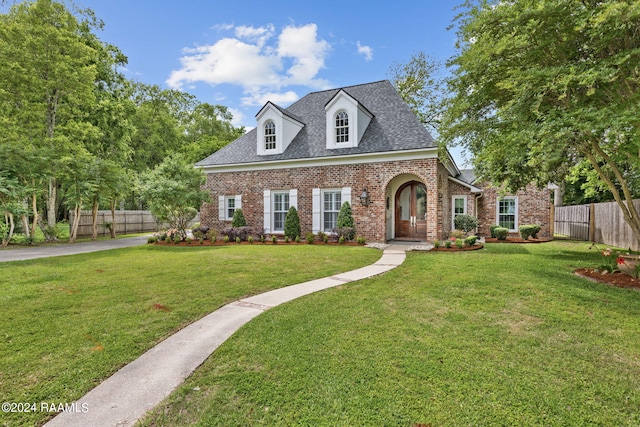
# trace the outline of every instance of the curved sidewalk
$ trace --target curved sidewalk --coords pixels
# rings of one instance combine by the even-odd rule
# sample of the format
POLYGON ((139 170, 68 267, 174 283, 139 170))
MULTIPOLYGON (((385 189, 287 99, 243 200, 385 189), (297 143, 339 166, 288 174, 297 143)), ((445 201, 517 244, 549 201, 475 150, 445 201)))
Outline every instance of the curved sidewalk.
POLYGON ((384 250, 382 257, 374 264, 355 270, 278 289, 230 303, 172 335, 117 372, 77 401, 75 406, 76 412, 62 412, 44 426, 51 427, 82 427, 89 426, 98 427, 131 426, 169 395, 227 339, 242 326, 266 310, 305 295, 347 283, 371 277, 388 271, 402 264, 405 259, 405 247, 393 245, 384 250))

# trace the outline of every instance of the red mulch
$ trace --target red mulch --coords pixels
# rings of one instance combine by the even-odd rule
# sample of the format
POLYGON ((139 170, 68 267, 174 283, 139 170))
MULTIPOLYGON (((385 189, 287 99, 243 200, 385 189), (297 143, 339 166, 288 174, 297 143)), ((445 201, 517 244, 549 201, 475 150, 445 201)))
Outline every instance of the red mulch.
POLYGON ((438 248, 432 248, 431 251, 446 252, 470 251, 481 249, 483 248, 483 245, 474 245, 470 247, 469 246, 465 246, 461 248, 456 247, 458 246, 452 245, 452 247, 448 248, 442 246, 438 248))
POLYGON ((485 243, 540 243, 552 241, 549 239, 542 239, 540 238, 536 239, 532 238, 525 240, 520 237, 509 237, 505 240, 500 240, 493 238, 487 237, 485 239, 485 243))
MULTIPOLYGON (((201 245, 198 240, 194 240, 189 243, 184 241, 177 244, 171 242, 158 240, 155 244, 162 246, 191 246, 195 247, 206 246, 223 246, 227 245, 231 246, 236 245, 273 245, 272 241, 268 240, 263 243, 258 240, 256 240, 252 243, 245 241, 238 243, 230 241, 231 242, 225 242, 222 240, 216 240, 214 243, 209 240, 204 240, 201 245)), ((288 243, 279 240, 276 245, 306 245, 306 242, 297 243, 292 241, 288 243)), ((340 245, 336 242, 329 242, 325 244, 324 242, 314 242, 315 245, 340 245)), ((344 246, 358 246, 357 242, 352 241, 343 243, 344 246)))
POLYGON ((626 273, 620 272, 608 273, 610 272, 604 272, 591 268, 583 268, 575 270, 575 274, 593 281, 618 287, 640 290, 640 279, 637 279, 626 273))

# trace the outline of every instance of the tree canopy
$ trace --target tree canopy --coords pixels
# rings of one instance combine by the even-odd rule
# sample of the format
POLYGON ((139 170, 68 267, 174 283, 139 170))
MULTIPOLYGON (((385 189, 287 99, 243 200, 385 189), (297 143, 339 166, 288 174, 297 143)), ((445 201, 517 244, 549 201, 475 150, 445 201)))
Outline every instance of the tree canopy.
POLYGON ((140 175, 154 168, 176 153, 181 153, 192 163, 204 158, 241 135, 245 130, 231 125, 232 116, 225 107, 198 102, 192 94, 128 80, 120 71, 127 62, 126 56, 116 47, 100 40, 97 33, 105 24, 89 9, 70 8, 63 2, 51 0, 31 0, 13 4, 8 13, 0 15, 0 177, 0 192, 3 198, 2 238, 7 237, 14 214, 22 220, 27 238, 39 224, 43 230, 55 230, 55 223, 66 216, 64 209, 79 211, 90 207, 94 212, 94 238, 96 234, 96 212, 99 207, 115 209, 118 200, 126 200, 128 207, 142 207, 131 183, 140 175), (19 183, 20 191, 15 191, 15 183, 19 183), (40 222, 46 218, 47 226, 40 222))
POLYGON ((481 176, 510 190, 522 188, 534 180, 541 187, 549 182, 561 182, 574 166, 585 161, 604 183, 620 206, 627 222, 640 239, 640 218, 630 202, 633 195, 626 176, 635 175, 640 167, 640 144, 638 107, 640 103, 640 1, 519 0, 515 1, 466 1, 458 18, 458 54, 449 61, 453 76, 447 81, 450 94, 441 128, 441 135, 447 144, 461 144, 473 154, 475 167, 481 176))

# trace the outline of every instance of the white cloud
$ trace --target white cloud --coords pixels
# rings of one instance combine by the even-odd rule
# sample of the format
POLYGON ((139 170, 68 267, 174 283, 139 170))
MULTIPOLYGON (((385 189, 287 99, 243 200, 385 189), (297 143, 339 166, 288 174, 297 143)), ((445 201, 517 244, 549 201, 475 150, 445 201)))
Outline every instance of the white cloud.
POLYGON ((213 44, 184 49, 179 69, 172 71, 166 82, 171 88, 180 89, 186 85, 196 83, 206 83, 213 86, 227 84, 241 86, 245 95, 242 99, 244 105, 262 105, 268 100, 277 103, 289 103, 298 99, 298 94, 285 88, 294 85, 307 86, 316 89, 324 89, 330 86, 327 81, 316 76, 324 67, 326 58, 331 48, 328 42, 318 38, 317 27, 314 23, 296 27, 292 25, 285 27, 275 39, 276 31, 273 25, 269 24, 262 27, 218 25, 216 29, 233 30, 234 37, 223 38, 213 44))
POLYGON ((366 61, 371 61, 373 58, 373 50, 370 46, 362 45, 361 45, 360 41, 357 41, 357 47, 358 53, 364 56, 366 61))

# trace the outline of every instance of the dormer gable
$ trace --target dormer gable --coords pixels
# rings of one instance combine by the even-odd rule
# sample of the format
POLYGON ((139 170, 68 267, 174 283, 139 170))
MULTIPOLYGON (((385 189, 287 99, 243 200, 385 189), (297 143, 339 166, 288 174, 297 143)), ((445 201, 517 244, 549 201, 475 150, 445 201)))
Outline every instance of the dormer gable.
POLYGON ((345 91, 346 90, 340 89, 325 106, 326 118, 326 149, 350 148, 357 147, 373 116, 373 115, 368 109, 345 91))
POLYGON ((257 155, 267 155, 282 154, 287 148, 295 137, 304 126, 304 123, 285 110, 268 101, 256 116, 257 124, 257 155))

